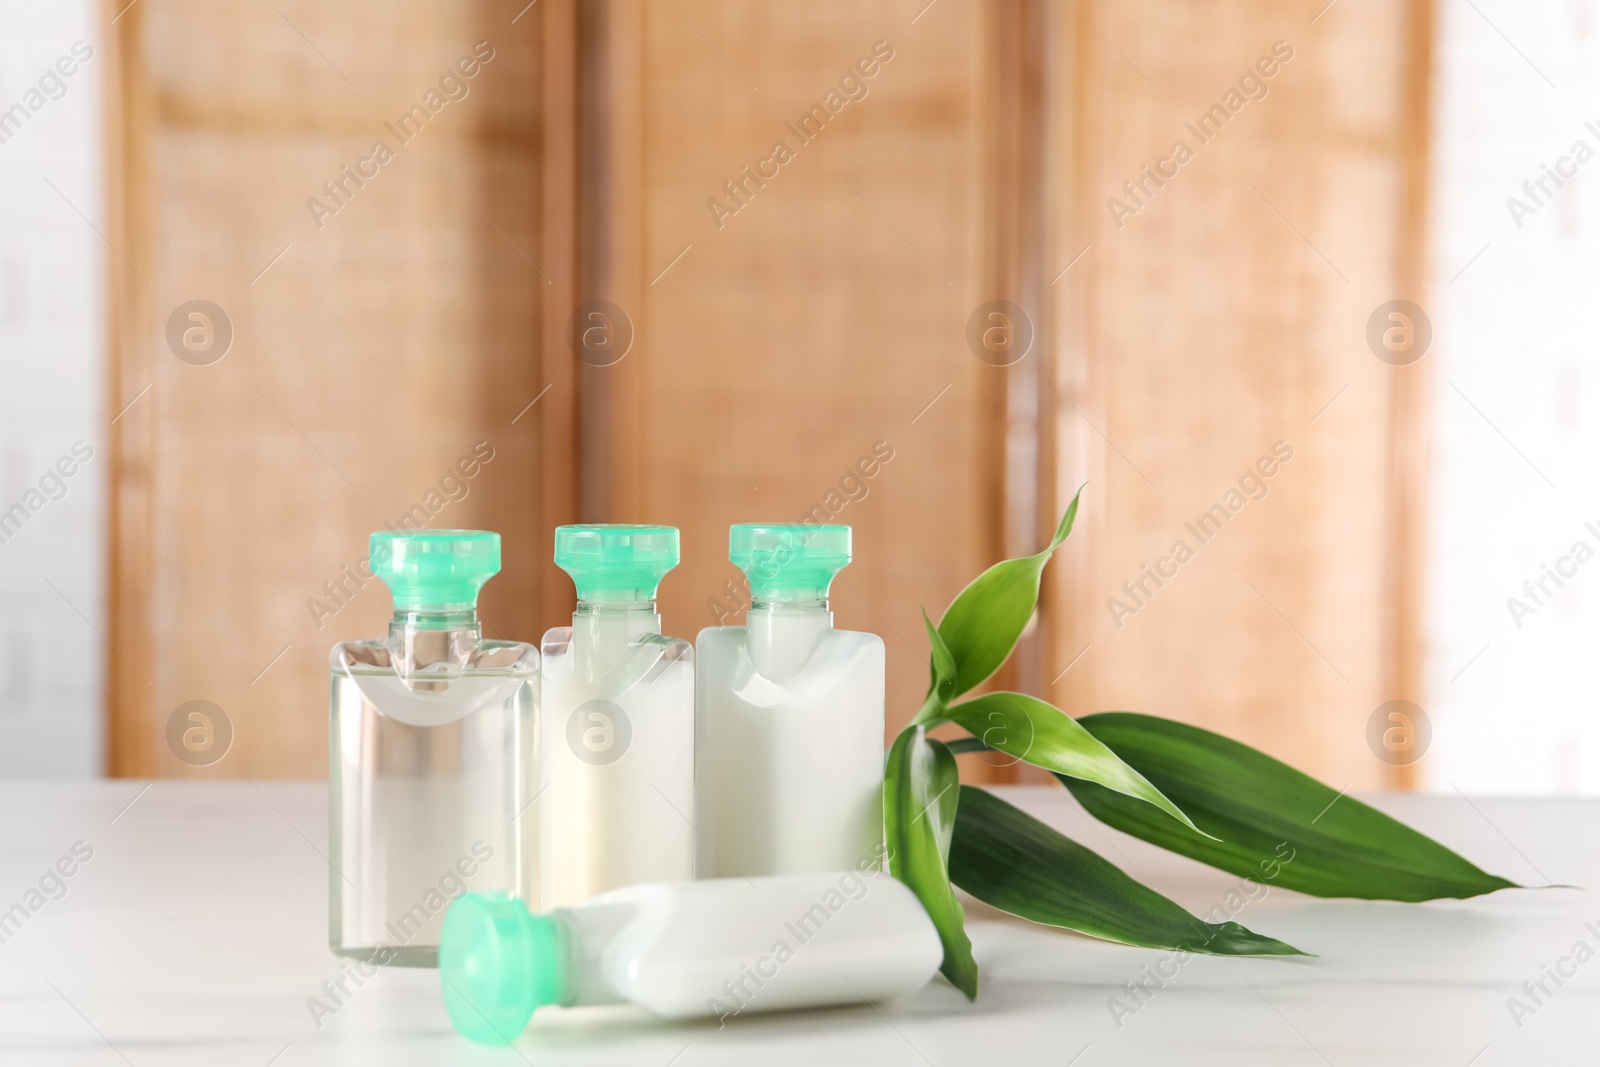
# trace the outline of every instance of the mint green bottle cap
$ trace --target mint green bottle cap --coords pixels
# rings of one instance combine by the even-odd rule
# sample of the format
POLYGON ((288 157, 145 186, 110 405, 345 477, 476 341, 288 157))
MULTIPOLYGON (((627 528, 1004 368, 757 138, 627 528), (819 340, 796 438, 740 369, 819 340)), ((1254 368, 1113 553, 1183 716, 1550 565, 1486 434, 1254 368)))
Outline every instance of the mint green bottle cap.
POLYGON ((632 602, 654 600, 661 579, 679 563, 679 530, 672 526, 620 524, 558 525, 555 536, 555 563, 573 578, 579 600, 590 602, 632 602))
POLYGON ((456 1029, 469 1039, 488 1044, 508 1044, 524 1031, 536 1007, 561 1002, 566 991, 568 966, 566 936, 560 924, 549 915, 532 915, 521 900, 504 892, 465 894, 449 907, 441 930, 438 959, 444 1003, 456 1029))
POLYGON ((826 599, 833 577, 852 560, 852 534, 850 526, 839 524, 736 524, 730 527, 729 559, 748 576, 752 597, 777 600, 826 599))
POLYGON ((467 530, 440 530, 411 533, 375 532, 370 536, 370 570, 390 587, 396 612, 448 605, 475 605, 481 587, 501 569, 501 539, 499 533, 467 530))

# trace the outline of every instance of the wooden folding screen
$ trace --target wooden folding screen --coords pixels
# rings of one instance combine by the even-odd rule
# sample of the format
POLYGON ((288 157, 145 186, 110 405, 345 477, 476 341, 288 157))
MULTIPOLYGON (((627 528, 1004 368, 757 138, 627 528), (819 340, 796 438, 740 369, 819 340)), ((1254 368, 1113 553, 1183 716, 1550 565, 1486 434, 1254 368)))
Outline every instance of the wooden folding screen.
MULTIPOLYGON (((994 164, 1003 75, 1002 5, 947 0, 930 7, 835 0, 799 5, 716 2, 612 2, 590 36, 591 68, 606 106, 587 126, 601 133, 583 189, 602 189, 604 225, 593 248, 593 289, 627 310, 635 335, 633 351, 612 367, 584 368, 586 441, 604 442, 605 460, 587 487, 589 512, 618 519, 666 521, 684 528, 684 566, 663 585, 663 612, 686 636, 725 617, 736 622, 744 587, 726 555, 729 522, 819 519, 852 524, 857 561, 833 587, 838 624, 880 633, 889 646, 891 728, 915 710, 928 681, 919 604, 935 612, 1004 548, 1005 510, 1003 407, 1010 370, 979 360, 966 342, 968 322, 980 302, 1012 294, 1003 272, 1019 255, 992 223, 1012 176, 994 164)), ((1016 375, 1038 375, 1038 352, 1016 375)))
POLYGON ((1425 208, 1431 3, 1354 0, 1286 5, 1253 0, 1198 5, 1080 1, 1059 26, 1059 59, 1072 76, 1059 86, 1052 137, 1058 188, 1071 188, 1054 222, 1057 268, 1076 262, 1059 281, 1061 491, 1087 478, 1084 527, 1053 584, 1060 624, 1053 650, 1054 696, 1075 714, 1106 707, 1145 710, 1194 722, 1246 739, 1341 786, 1407 785, 1407 770, 1375 757, 1366 733, 1372 712, 1389 699, 1419 700, 1419 517, 1424 508, 1422 379, 1428 360, 1401 367, 1380 360, 1368 340, 1368 321, 1381 304, 1401 297, 1419 301, 1425 208))
POLYGON ((550 360, 572 294, 572 11, 547 3, 519 18, 499 3, 217 4, 193 0, 144 0, 114 17, 119 68, 109 88, 113 349, 110 409, 115 412, 110 683, 110 769, 120 775, 318 776, 326 772, 327 647, 336 640, 384 633, 389 595, 360 571, 368 532, 389 524, 496 528, 505 534, 506 566, 482 598, 488 633, 536 637, 547 621, 548 527, 570 519, 572 441, 565 360, 550 360), (232 751, 208 768, 190 768, 176 757, 165 732, 176 708, 197 698, 219 706, 234 730, 232 751), (231 327, 231 346, 217 360, 204 331, 223 327, 215 311, 193 320, 196 299, 215 304, 231 327))
POLYGON ((927 683, 920 606, 935 614, 987 563, 1040 545, 1077 484, 1088 480, 1079 530, 1052 571, 1041 618, 1000 683, 1050 695, 1074 712, 1127 706, 1220 727, 1328 776, 1369 786, 1384 780, 1363 734, 1372 707, 1414 693, 1419 369, 1381 364, 1365 344, 1366 319, 1381 301, 1415 295, 1426 141, 1427 1, 1342 0, 1328 9, 1242 0, 1203 5, 995 0, 775 3, 699 0, 214 5, 192 0, 143 0, 120 15, 111 95, 113 374, 114 445, 110 763, 117 774, 318 775, 325 764, 325 653, 334 639, 382 634, 388 594, 347 580, 368 532, 424 507, 428 526, 489 526, 505 533, 506 567, 483 599, 490 631, 533 640, 570 610, 571 585, 550 563, 549 529, 559 521, 658 521, 683 527, 684 562, 661 591, 666 628, 684 636, 740 613, 744 589, 725 555, 728 522, 825 518, 855 526, 857 561, 834 587, 838 623, 881 633, 890 648, 890 728, 910 714, 927 683), (172 710, 191 698, 215 701, 235 724, 235 751, 207 771, 184 766, 164 738, 172 710), (214 302, 232 323, 232 348, 216 363, 175 355, 168 322, 194 299, 214 302), (1227 520, 1160 588, 1143 576, 1219 501, 1227 520), (1265 497, 1228 511, 1227 491, 1282 441, 1265 497), (453 494, 440 483, 481 441, 494 452, 453 494), (491 48, 470 79, 456 63, 491 48))

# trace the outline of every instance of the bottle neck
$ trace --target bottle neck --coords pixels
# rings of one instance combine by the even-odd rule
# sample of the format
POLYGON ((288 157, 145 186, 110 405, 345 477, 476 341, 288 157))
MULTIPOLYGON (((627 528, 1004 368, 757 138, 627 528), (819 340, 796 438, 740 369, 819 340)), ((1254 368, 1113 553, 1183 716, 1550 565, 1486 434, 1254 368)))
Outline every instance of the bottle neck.
POLYGON ((661 633, 661 620, 654 600, 628 601, 579 601, 573 615, 573 649, 576 667, 583 677, 594 678, 604 673, 630 644, 647 635, 661 633))
POLYGON ((391 619, 390 630, 391 635, 406 629, 429 630, 477 629, 480 625, 475 606, 470 604, 452 604, 424 606, 396 609, 391 619))
POLYGON ((627 1003, 626 987, 618 988, 617 979, 625 981, 626 967, 607 966, 610 951, 639 912, 639 906, 635 901, 621 900, 603 903, 591 901, 569 908, 556 908, 535 919, 549 923, 559 945, 561 966, 558 980, 551 982, 547 995, 556 998, 548 1002, 570 1007, 627 1003))
POLYGON ((447 675, 458 673, 467 663, 481 642, 481 626, 474 605, 458 605, 425 606, 396 610, 391 619, 388 639, 394 668, 405 677, 422 671, 447 675))
POLYGON ((787 600, 754 598, 746 617, 747 645, 753 666, 766 678, 780 682, 785 681, 799 673, 810 659, 825 634, 833 628, 833 616, 826 598, 787 600))
POLYGON ((537 983, 535 996, 540 1005, 572 1006, 578 1001, 590 960, 585 958, 583 930, 567 909, 555 909, 547 913, 530 915, 530 930, 534 936, 529 940, 538 947, 530 956, 531 971, 537 983))

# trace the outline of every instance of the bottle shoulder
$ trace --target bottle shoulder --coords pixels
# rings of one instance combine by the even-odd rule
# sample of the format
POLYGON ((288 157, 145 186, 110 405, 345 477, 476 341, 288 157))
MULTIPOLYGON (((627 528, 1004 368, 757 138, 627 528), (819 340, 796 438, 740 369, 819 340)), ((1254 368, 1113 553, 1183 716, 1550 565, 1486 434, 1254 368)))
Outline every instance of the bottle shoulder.
MULTIPOLYGON (((693 659, 694 645, 690 641, 657 633, 650 633, 633 638, 624 648, 650 648, 662 652, 668 660, 693 659)), ((545 657, 562 656, 571 652, 573 643, 573 628, 569 626, 548 629, 542 639, 540 650, 545 657)))
POLYGON ((780 660, 778 673, 765 674, 743 628, 719 628, 720 632, 703 632, 695 672, 697 691, 720 707, 729 699, 737 706, 768 709, 829 707, 858 709, 875 707, 881 716, 886 684, 886 652, 884 642, 874 633, 828 630, 801 663, 780 660))
POLYGON ((571 648, 573 628, 569 626, 549 628, 542 637, 540 645, 542 654, 548 656, 565 654, 571 648))
MULTIPOLYGON (((872 632, 829 628, 817 645, 827 648, 830 656, 849 655, 866 655, 881 659, 885 654, 885 644, 881 636, 872 632)), ((737 654, 749 647, 749 629, 743 626, 715 626, 702 629, 697 636, 696 645, 702 655, 737 654)))
POLYGON ((704 628, 696 636, 694 648, 703 655, 714 655, 723 652, 734 654, 748 645, 748 630, 743 626, 713 626, 704 628))
POLYGON ((486 640, 480 643, 479 648, 484 655, 503 662, 508 656, 523 659, 531 658, 536 666, 541 653, 540 649, 532 643, 518 641, 486 640))
MULTIPOLYGON (((484 640, 476 645, 458 671, 464 674, 538 674, 541 664, 541 649, 525 642, 484 640)), ((335 643, 329 651, 329 668, 338 673, 393 672, 396 666, 393 646, 386 640, 358 640, 335 643)))
POLYGON ((655 633, 646 633, 615 644, 603 643, 599 649, 573 639, 572 629, 563 627, 547 632, 542 649, 542 678, 546 693, 562 693, 569 697, 577 693, 617 700, 639 687, 664 686, 692 690, 695 667, 694 647, 689 642, 655 633))
POLYGON ((852 644, 863 649, 876 649, 882 651, 885 647, 885 642, 879 634, 869 631, 859 631, 836 629, 835 633, 842 635, 852 644))

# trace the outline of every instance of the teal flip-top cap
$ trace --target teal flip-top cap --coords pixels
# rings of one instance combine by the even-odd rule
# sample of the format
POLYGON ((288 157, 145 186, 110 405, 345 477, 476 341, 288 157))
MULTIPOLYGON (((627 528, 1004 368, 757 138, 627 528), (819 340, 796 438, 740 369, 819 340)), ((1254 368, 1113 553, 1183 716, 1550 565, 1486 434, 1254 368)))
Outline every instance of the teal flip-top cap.
POLYGON ((771 600, 826 599, 833 577, 853 559, 851 526, 839 524, 814 525, 801 524, 737 524, 730 527, 729 559, 748 576, 752 597, 771 600))
POLYGON ((456 1029, 469 1039, 488 1044, 508 1044, 524 1031, 536 1007, 560 1002, 564 998, 569 968, 566 938, 562 926, 549 915, 532 915, 522 901, 504 892, 465 894, 449 907, 441 930, 438 960, 444 1003, 456 1029))
POLYGON ((464 530, 439 530, 412 533, 376 532, 370 536, 370 570, 390 587, 396 611, 451 605, 475 605, 480 589, 501 569, 501 538, 497 532, 464 530))
POLYGON ((579 600, 590 602, 633 602, 653 600, 663 577, 680 563, 679 530, 672 526, 621 524, 558 525, 555 538, 555 563, 573 578, 579 600))

